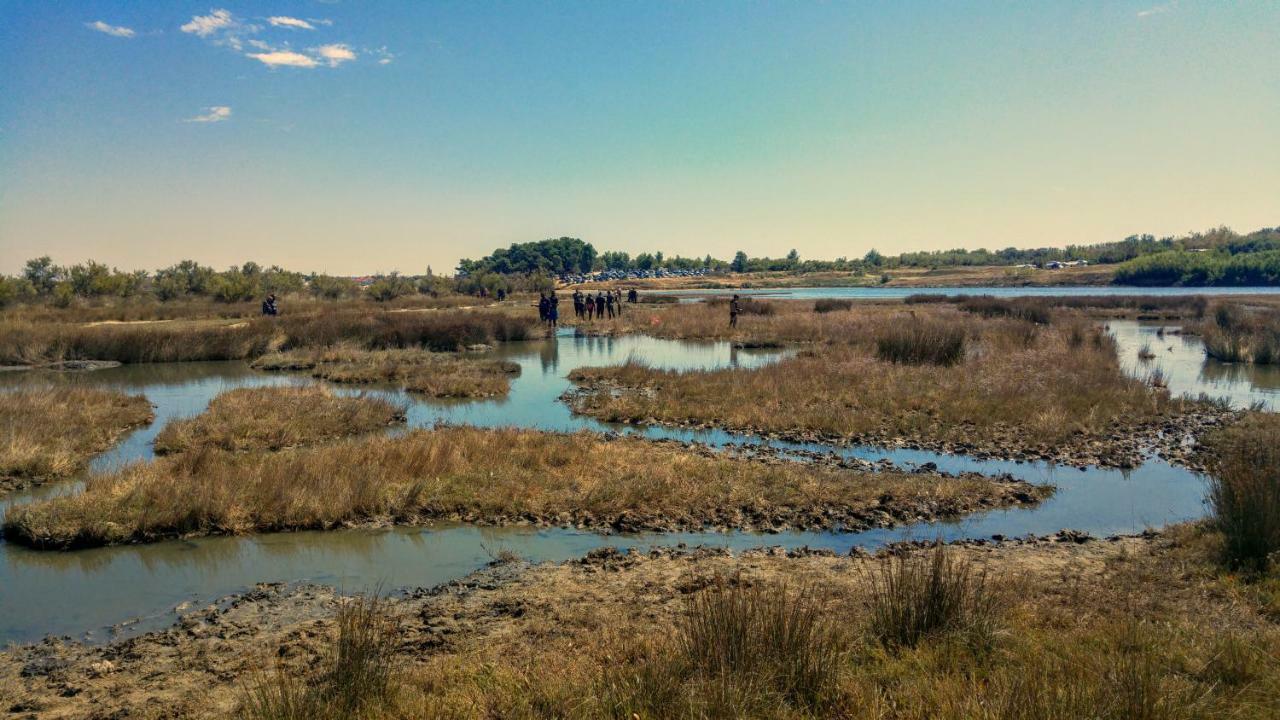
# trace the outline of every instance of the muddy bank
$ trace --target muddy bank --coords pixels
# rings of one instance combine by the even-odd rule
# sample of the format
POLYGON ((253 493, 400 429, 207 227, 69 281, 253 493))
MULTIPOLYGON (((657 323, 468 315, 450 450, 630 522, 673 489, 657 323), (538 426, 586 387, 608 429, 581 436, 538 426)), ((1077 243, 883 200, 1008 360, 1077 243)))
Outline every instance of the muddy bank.
MULTIPOLYGON (((596 634, 639 623, 664 627, 683 609, 685 598, 717 578, 739 573, 753 581, 819 582, 841 593, 857 594, 873 559, 862 554, 838 557, 828 552, 766 548, 735 554, 721 549, 673 547, 626 553, 606 548, 562 564, 533 565, 517 560, 499 562, 459 580, 431 588, 410 589, 391 600, 391 611, 401 620, 397 653, 407 670, 475 652, 510 650, 515 654, 550 641, 549 635, 590 643, 596 634)), ((278 664, 293 671, 315 665, 333 634, 333 616, 342 598, 330 587, 262 585, 204 607, 191 609, 170 629, 99 646, 53 638, 0 652, 0 708, 18 718, 185 718, 224 717, 233 710, 255 675, 278 664)), ((1103 573, 1112 559, 1157 551, 1162 541, 1159 535, 1084 542, 1073 536, 996 541, 961 548, 996 574, 1061 582, 1063 575, 1092 576, 1103 573)), ((904 551, 901 545, 884 553, 904 551)))
POLYGON ((576 385, 560 397, 576 413, 602 420, 634 425, 698 430, 717 429, 786 442, 822 444, 840 447, 865 445, 890 449, 911 449, 951 455, 963 455, 979 460, 1042 461, 1075 468, 1096 467, 1126 469, 1137 468, 1148 456, 1155 455, 1198 472, 1204 472, 1204 462, 1196 450, 1198 438, 1213 429, 1234 422, 1243 412, 1207 403, 1197 403, 1185 411, 1149 422, 1113 421, 1104 435, 1092 436, 1080 433, 1064 444, 1028 444, 1022 431, 1015 426, 1001 424, 982 430, 990 439, 970 441, 937 440, 920 435, 903 436, 889 429, 849 435, 835 435, 809 430, 772 431, 750 426, 732 427, 710 422, 683 422, 653 417, 641 418, 615 418, 595 409, 592 401, 601 395, 620 396, 630 393, 653 393, 651 388, 620 385, 605 380, 574 378, 576 385))

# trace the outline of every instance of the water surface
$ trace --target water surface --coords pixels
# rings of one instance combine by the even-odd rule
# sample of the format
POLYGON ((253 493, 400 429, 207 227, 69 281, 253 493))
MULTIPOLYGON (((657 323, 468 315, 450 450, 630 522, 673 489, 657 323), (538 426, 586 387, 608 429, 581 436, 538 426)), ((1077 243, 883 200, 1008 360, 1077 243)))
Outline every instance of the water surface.
MULTIPOLYGON (((872 460, 887 458, 903 466, 935 462, 943 471, 1007 472, 1034 483, 1053 483, 1060 491, 1040 506, 979 513, 957 522, 920 523, 896 529, 843 534, 823 532, 610 535, 566 529, 438 527, 268 534, 244 537, 219 537, 67 552, 34 551, 0 542, 0 641, 32 641, 50 633, 105 639, 112 632, 135 632, 172 623, 177 609, 198 606, 261 582, 315 581, 347 588, 429 586, 464 576, 505 548, 533 560, 565 560, 599 546, 638 547, 679 542, 746 548, 769 544, 831 548, 843 552, 854 546, 869 548, 902 538, 957 538, 1050 533, 1069 527, 1101 535, 1133 532, 1202 515, 1204 482, 1193 473, 1154 458, 1133 471, 1061 468, 1049 464, 985 460, 920 451, 773 442, 726 432, 609 426, 571 413, 558 398, 570 386, 566 374, 580 366, 617 364, 633 359, 672 369, 752 368, 781 358, 779 351, 738 350, 725 343, 694 343, 638 337, 577 337, 567 330, 553 340, 506 344, 492 353, 522 366, 507 398, 476 401, 436 401, 390 389, 376 391, 406 404, 410 426, 427 427, 439 422, 531 427, 552 431, 610 430, 721 445, 728 443, 766 443, 785 449, 831 452, 872 460)), ((57 378, 144 393, 156 406, 157 422, 134 433, 93 463, 97 470, 150 459, 153 436, 171 419, 196 415, 222 390, 253 385, 315 382, 301 375, 256 373, 241 362, 137 365, 57 378)), ((78 492, 78 483, 70 482, 0 500, 0 515, 7 505, 58 492, 78 492)), ((0 387, 48 381, 37 373, 0 377, 0 387)), ((1123 353, 1138 330, 1113 322, 1123 353)), ((1237 390, 1251 383, 1249 377, 1216 381, 1237 390)))

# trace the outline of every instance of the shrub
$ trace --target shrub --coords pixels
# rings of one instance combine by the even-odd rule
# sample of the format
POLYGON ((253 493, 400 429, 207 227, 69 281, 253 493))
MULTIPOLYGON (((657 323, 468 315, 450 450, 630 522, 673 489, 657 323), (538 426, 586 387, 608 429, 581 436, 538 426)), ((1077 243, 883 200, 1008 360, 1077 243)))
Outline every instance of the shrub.
POLYGON ((976 574, 970 562, 955 556, 942 543, 926 553, 899 554, 886 559, 870 576, 871 635, 888 647, 913 647, 926 637, 946 631, 982 631, 990 628, 996 613, 996 603, 983 574, 976 574))
POLYGON ((836 311, 847 311, 851 309, 853 305, 852 300, 846 299, 820 299, 814 302, 814 312, 819 313, 826 313, 836 311))
POLYGON ((903 364, 931 364, 945 366, 953 365, 964 359, 966 336, 963 328, 949 326, 939 321, 930 321, 914 318, 907 322, 893 324, 882 329, 876 340, 878 357, 882 360, 903 364))
POLYGON ((1206 443, 1216 459, 1209 483, 1210 522, 1224 537, 1224 561, 1229 567, 1260 571, 1266 570, 1280 551, 1280 416, 1263 413, 1252 413, 1243 420, 1210 436, 1206 443))

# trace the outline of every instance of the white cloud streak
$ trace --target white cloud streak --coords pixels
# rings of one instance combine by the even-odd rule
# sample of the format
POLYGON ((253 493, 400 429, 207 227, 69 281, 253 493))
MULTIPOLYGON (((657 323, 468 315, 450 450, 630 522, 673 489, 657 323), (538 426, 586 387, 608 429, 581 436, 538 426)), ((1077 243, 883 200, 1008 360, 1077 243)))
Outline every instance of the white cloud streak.
POLYGON ((312 49, 313 52, 327 63, 331 67, 336 67, 345 62, 355 60, 356 54, 347 44, 329 44, 321 46, 312 49))
POLYGON ((1154 6, 1137 12, 1136 15, 1139 18, 1145 18, 1169 12, 1177 5, 1176 1, 1160 5, 1154 6))
POLYGON ((212 123, 221 122, 229 119, 232 113, 232 109, 227 106, 212 106, 207 108, 208 112, 204 114, 185 119, 185 122, 204 123, 212 123))
POLYGON ((268 18, 268 22, 273 26, 297 29, 312 30, 316 30, 315 26, 306 20, 285 16, 274 16, 268 18))
POLYGON ((318 65, 317 61, 308 55, 286 50, 278 50, 270 52, 247 54, 247 57, 255 59, 271 67, 284 66, 306 68, 313 68, 318 65))
POLYGON ((100 20, 89 23, 85 23, 85 26, 96 31, 116 37, 127 38, 131 38, 135 36, 135 31, 130 28, 122 26, 114 26, 100 20))
POLYGON ((180 30, 185 33, 194 34, 200 37, 207 37, 219 31, 234 27, 236 24, 232 17, 230 12, 224 9, 212 9, 208 16, 193 16, 191 21, 181 26, 180 30))

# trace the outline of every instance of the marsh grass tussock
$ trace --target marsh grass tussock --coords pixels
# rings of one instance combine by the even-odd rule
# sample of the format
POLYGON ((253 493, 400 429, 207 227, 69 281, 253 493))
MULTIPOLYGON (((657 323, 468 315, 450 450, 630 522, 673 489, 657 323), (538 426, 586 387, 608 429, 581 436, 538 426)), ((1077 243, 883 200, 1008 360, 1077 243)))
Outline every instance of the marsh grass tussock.
POLYGON ((990 637, 998 611, 997 599, 987 583, 985 573, 974 567, 972 562, 951 551, 941 542, 932 549, 922 553, 900 553, 884 558, 869 576, 870 631, 876 640, 889 647, 913 647, 931 636, 945 632, 970 633, 976 636, 990 637))
POLYGON ((962 361, 965 353, 966 339, 965 330, 934 320, 927 320, 914 317, 902 323, 884 328, 876 337, 877 356, 882 360, 895 363, 916 365, 929 364, 941 366, 952 366, 962 361))
POLYGON ((246 686, 237 716, 242 720, 316 720, 373 717, 392 703, 400 678, 400 662, 396 655, 400 631, 399 621, 389 609, 386 600, 376 593, 356 596, 343 602, 337 613, 335 635, 320 662, 320 669, 309 677, 298 677, 279 665, 272 671, 263 672, 246 686))
POLYGON ((1271 364, 1280 363, 1280 311, 1272 307, 1247 307, 1233 303, 1221 303, 1214 308, 1212 320, 1201 324, 1200 329, 1207 356, 1226 362, 1250 362, 1258 364, 1271 364))
POLYGON ((321 386, 241 388, 224 392, 214 398, 205 412, 192 418, 173 420, 155 438, 155 451, 160 454, 207 450, 239 451, 276 450, 313 444, 371 432, 404 420, 404 408, 381 398, 361 395, 341 395, 321 386))
POLYGON ((1280 419, 1275 414, 1255 412, 1233 425, 1218 431, 1205 440, 1214 462, 1209 482, 1208 500, 1210 511, 1210 524, 1221 533, 1223 540, 1223 559, 1229 567, 1264 572, 1280 563, 1280 419))
POLYGON ((274 371, 304 371, 315 377, 338 383, 390 383, 399 385, 412 392, 422 393, 434 397, 489 397, 506 395, 509 390, 510 378, 520 372, 520 366, 513 362, 489 359, 469 354, 436 352, 418 349, 366 350, 346 344, 332 347, 304 349, 271 354, 253 361, 253 368, 274 371))
POLYGON ((0 491, 36 482, 66 478, 82 470, 91 456, 106 449, 128 430, 150 422, 153 410, 145 398, 116 391, 66 384, 50 385, 0 393, 0 491))
POLYGON ((970 477, 948 478, 734 458, 628 438, 611 440, 593 433, 560 434, 531 431, 447 427, 394 437, 372 436, 282 453, 186 452, 88 478, 84 493, 12 507, 5 518, 4 532, 10 539, 37 547, 60 548, 149 541, 184 535, 330 528, 373 521, 412 523, 443 519, 501 522, 530 521, 632 530, 783 522, 803 526, 828 526, 834 517, 853 524, 861 517, 884 519, 883 512, 909 507, 908 514, 946 515, 1014 501, 1013 495, 1042 490, 970 477))

